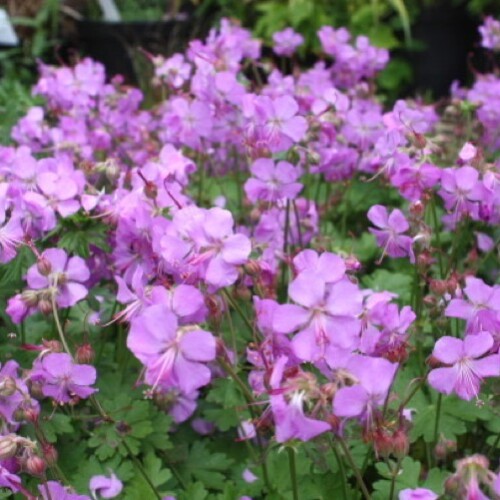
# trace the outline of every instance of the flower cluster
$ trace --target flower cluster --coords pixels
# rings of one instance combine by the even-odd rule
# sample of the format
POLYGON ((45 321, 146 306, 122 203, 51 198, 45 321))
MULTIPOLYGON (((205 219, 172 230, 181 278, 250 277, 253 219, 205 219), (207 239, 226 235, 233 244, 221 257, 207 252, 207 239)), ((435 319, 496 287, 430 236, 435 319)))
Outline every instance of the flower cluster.
MULTIPOLYGON (((0 279, 6 279, 4 323, 12 327, 5 353, 11 358, 0 368, 0 485, 27 497, 83 499, 70 485, 84 486, 78 470, 71 471, 73 440, 59 460, 57 447, 65 448, 58 435, 80 431, 81 460, 97 457, 84 472, 91 497, 111 498, 130 488, 129 495, 192 498, 204 487, 231 498, 299 497, 295 454, 304 464, 304 498, 329 497, 320 484, 342 488, 345 499, 354 486, 368 498, 375 489, 379 498, 432 499, 445 492, 455 498, 497 498, 500 494, 498 473, 481 453, 497 453, 495 388, 500 376, 500 289, 496 256, 500 215, 500 80, 495 74, 479 75, 471 90, 456 87, 445 111, 417 100, 399 100, 386 110, 376 94, 374 79, 388 62, 388 53, 342 28, 322 27, 318 35, 325 58, 309 69, 299 69, 295 55, 303 37, 289 28, 273 35, 275 55, 289 57, 290 75, 262 60, 260 43, 241 27, 223 19, 204 41, 192 40, 186 53, 164 57, 146 54, 153 67, 152 89, 159 99, 147 108, 141 90, 124 85, 119 77, 107 82, 102 65, 85 58, 72 67, 40 66, 40 78, 33 91, 45 103, 30 108, 12 129, 12 144, 0 147, 0 279), (266 462, 279 471, 282 447, 289 451, 290 487, 272 484, 266 462), (205 457, 213 454, 214 469, 203 470, 205 457), (446 482, 434 466, 448 469, 446 482), (227 465, 239 460, 235 476, 227 465)), ((497 22, 488 17, 481 31, 485 48, 498 49, 497 22)))

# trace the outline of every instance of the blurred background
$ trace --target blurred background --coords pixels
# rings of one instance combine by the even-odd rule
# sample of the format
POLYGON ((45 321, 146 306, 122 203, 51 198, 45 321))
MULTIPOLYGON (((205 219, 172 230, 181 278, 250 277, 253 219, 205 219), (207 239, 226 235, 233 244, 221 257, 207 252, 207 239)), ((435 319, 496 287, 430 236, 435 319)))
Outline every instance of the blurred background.
POLYGON ((300 63, 309 65, 322 56, 316 32, 322 25, 345 26, 354 34, 367 34, 372 42, 391 51, 391 62, 379 78, 378 85, 389 101, 417 93, 430 100, 446 96, 454 79, 465 84, 473 71, 480 71, 491 63, 479 49, 477 27, 486 15, 500 16, 500 0, 113 0, 0 0, 0 6, 8 12, 19 41, 17 46, 2 46, 0 52, 0 106, 2 96, 18 92, 21 99, 25 87, 31 85, 37 76, 37 60, 53 63, 67 63, 88 55, 104 63, 109 75, 123 74, 127 83, 145 84, 148 70, 147 53, 168 55, 184 49, 191 39, 206 36, 210 29, 223 17, 235 18, 269 46, 272 34, 289 26, 302 34, 306 41, 299 54, 300 63))

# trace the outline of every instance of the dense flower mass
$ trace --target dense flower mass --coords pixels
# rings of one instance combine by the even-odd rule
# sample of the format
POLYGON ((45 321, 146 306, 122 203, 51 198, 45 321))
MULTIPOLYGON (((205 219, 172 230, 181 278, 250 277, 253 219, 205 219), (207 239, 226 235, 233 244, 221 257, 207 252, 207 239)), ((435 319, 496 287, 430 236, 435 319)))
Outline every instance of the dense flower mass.
MULTIPOLYGON (((187 51, 166 57, 146 55, 154 74, 147 103, 141 90, 107 78, 101 64, 85 58, 72 67, 40 66, 40 78, 33 91, 38 100, 12 128, 11 144, 0 147, 0 276, 4 309, 0 327, 4 340, 0 378, 0 486, 27 498, 62 499, 109 498, 333 498, 433 499, 438 498, 500 498, 499 474, 500 286, 498 282, 498 224, 500 220, 500 80, 496 74, 477 75, 471 90, 455 87, 446 108, 408 99, 383 107, 374 79, 388 62, 388 52, 372 45, 365 35, 353 39, 345 28, 323 27, 317 32, 324 56, 309 70, 296 66, 302 36, 288 27, 273 36, 274 59, 292 71, 283 72, 261 56, 261 44, 248 31, 225 19, 204 41, 192 40, 187 51)), ((499 49, 499 22, 487 17, 481 31, 484 48, 499 49)))

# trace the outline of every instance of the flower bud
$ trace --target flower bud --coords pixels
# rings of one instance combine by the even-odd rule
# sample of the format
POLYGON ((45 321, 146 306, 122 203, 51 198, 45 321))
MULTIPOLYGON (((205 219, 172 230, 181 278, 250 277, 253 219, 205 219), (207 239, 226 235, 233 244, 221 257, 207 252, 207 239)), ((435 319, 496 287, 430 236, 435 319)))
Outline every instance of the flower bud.
POLYGON ((46 349, 53 353, 58 353, 63 352, 63 347, 60 341, 56 340, 42 340, 43 344, 45 348, 46 349))
POLYGON ((37 291, 33 290, 26 290, 21 293, 21 298, 26 305, 30 307, 36 307, 39 301, 39 296, 37 291))
POLYGON ((37 268, 41 275, 44 276, 49 276, 52 271, 52 264, 46 257, 42 256, 38 258, 37 264, 37 268))
POLYGON ((42 476, 45 472, 47 464, 42 458, 36 455, 31 455, 25 460, 24 465, 25 470, 30 474, 36 476, 42 476))
POLYGON ((12 457, 16 454, 18 447, 18 437, 14 434, 8 434, 8 435, 0 437, 0 460, 4 460, 12 457))
POLYGON ((440 460, 445 460, 449 454, 455 452, 457 448, 457 444, 455 441, 449 440, 441 436, 441 437, 435 447, 434 452, 436 457, 440 460))
POLYGON ((250 260, 243 266, 246 273, 250 275, 251 276, 256 276, 260 275, 261 271, 261 269, 260 265, 257 261, 253 260, 250 260))
POLYGON ((57 463, 58 458, 58 454, 57 450, 53 445, 49 443, 45 443, 42 447, 43 456, 44 456, 46 463, 50 466, 55 465, 53 464, 57 463))
POLYGON ((152 182, 148 181, 145 185, 144 189, 144 193, 146 197, 150 199, 155 200, 158 194, 158 191, 156 185, 152 182))
POLYGON ((0 396, 3 397, 7 397, 11 396, 16 392, 17 388, 16 382, 15 381, 13 377, 9 376, 4 376, 0 381, 0 396))
POLYGON ((79 346, 76 351, 75 356, 77 363, 82 364, 88 364, 92 363, 95 358, 95 352, 93 348, 88 342, 79 346))
POLYGON ((434 279, 430 280, 430 287, 431 291, 437 295, 443 295, 446 293, 448 284, 446 280, 437 280, 434 279))
POLYGON ((52 302, 47 299, 41 299, 38 303, 38 307, 41 313, 45 315, 47 315, 51 314, 52 310, 52 302))
POLYGON ((398 429, 393 435, 392 437, 393 453, 396 458, 401 459, 408 455, 409 449, 409 441, 407 433, 402 429, 398 429))

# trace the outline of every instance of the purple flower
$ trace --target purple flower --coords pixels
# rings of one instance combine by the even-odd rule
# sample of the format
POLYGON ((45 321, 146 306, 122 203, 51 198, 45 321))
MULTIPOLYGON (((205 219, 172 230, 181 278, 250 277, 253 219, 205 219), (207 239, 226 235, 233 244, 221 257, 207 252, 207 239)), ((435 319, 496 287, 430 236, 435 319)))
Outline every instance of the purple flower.
POLYGON ((177 388, 187 394, 209 383, 211 378, 210 370, 204 363, 215 360, 216 348, 215 340, 212 334, 195 326, 178 328, 178 321, 176 315, 163 305, 155 305, 148 308, 139 316, 132 320, 130 332, 127 341, 127 346, 146 367, 145 381, 155 389, 159 387, 164 389, 177 388))
POLYGON ((362 357, 354 357, 354 362, 349 365, 348 369, 359 382, 355 385, 339 389, 335 395, 333 403, 333 411, 335 415, 348 418, 359 417, 365 420, 369 423, 376 407, 383 405, 393 381, 398 365, 397 363, 392 363, 382 358, 362 357))
POLYGON ((110 477, 102 475, 93 476, 90 481, 89 488, 93 497, 97 499, 97 495, 102 498, 113 498, 120 494, 123 488, 122 482, 118 479, 114 473, 111 473, 110 477))
POLYGON ((445 311, 445 315, 449 317, 461 318, 467 321, 467 333, 476 333, 484 330, 493 332, 500 328, 500 319, 497 314, 500 313, 500 287, 497 286, 491 287, 485 284, 481 279, 470 276, 465 279, 466 286, 464 290, 467 300, 459 298, 451 300, 445 311))
POLYGON ((43 251, 41 257, 49 264, 50 270, 47 274, 41 274, 38 263, 29 268, 26 277, 29 287, 34 290, 42 290, 56 294, 56 302, 59 307, 70 307, 72 306, 87 296, 88 290, 82 283, 86 282, 90 276, 90 272, 83 259, 79 257, 73 257, 69 259, 65 251, 61 249, 53 248, 43 251))
POLYGON ((412 247, 413 242, 412 238, 403 234, 409 229, 409 224, 402 212, 396 208, 389 215, 386 207, 379 205, 373 205, 367 213, 368 219, 380 229, 368 229, 376 238, 378 245, 383 248, 382 259, 386 253, 389 257, 397 258, 409 256, 410 262, 414 263, 415 259, 412 247))
POLYGON ((400 500, 436 500, 439 496, 431 490, 424 488, 420 488, 412 489, 408 488, 401 491, 398 498, 400 500))
POLYGON ((91 500, 87 495, 80 495, 72 492, 66 487, 55 481, 49 481, 45 483, 38 486, 39 491, 43 500, 55 500, 53 499, 62 500, 91 500))
POLYGON ((286 442, 292 439, 298 439, 302 441, 309 441, 318 435, 331 429, 331 426, 326 422, 310 418, 305 416, 303 407, 305 394, 301 392, 294 392, 288 404, 283 395, 279 395, 271 396, 271 407, 275 423, 276 442, 281 443, 286 442))
POLYGON ((497 20, 490 16, 487 16, 484 20, 484 24, 478 28, 482 38, 481 45, 485 48, 496 51, 500 50, 500 21, 497 20))
MULTIPOLYGON (((7 220, 5 212, 0 207, 0 263, 6 263, 12 260, 16 255, 16 247, 20 245, 22 242, 24 234, 18 214, 13 215, 7 220)), ((0 197, 2 194, 0 191, 0 197)))
POLYGON ((89 386, 95 383, 97 374, 95 369, 92 365, 79 364, 75 364, 70 355, 65 353, 51 353, 42 357, 40 362, 35 364, 35 368, 31 371, 31 378, 42 383, 42 391, 45 396, 53 398, 57 403, 68 403, 76 396, 83 399, 87 398, 92 394, 96 392, 96 389, 89 386))
POLYGON ((284 198, 292 199, 296 197, 302 188, 302 184, 296 182, 300 175, 300 169, 285 161, 280 161, 276 163, 271 159, 263 158, 257 160, 251 165, 250 170, 253 176, 246 181, 244 188, 249 200, 255 203, 259 200, 274 202, 284 198))
POLYGON ((345 279, 329 285, 320 277, 311 273, 303 272, 294 280, 290 283, 288 291, 290 298, 299 305, 287 304, 282 305, 274 312, 273 327, 277 333, 290 333, 298 331, 294 337, 292 343, 295 355, 300 359, 310 361, 322 359, 330 347, 357 348, 361 324, 357 317, 362 311, 362 296, 357 286, 345 279))
POLYGON ((275 32, 273 35, 274 48, 273 49, 276 54, 280 56, 291 56, 295 52, 296 48, 304 43, 304 38, 300 34, 296 32, 291 28, 287 28, 279 32, 275 32))
POLYGON ((431 386, 438 391, 447 394, 455 393, 462 399, 469 400, 478 396, 483 378, 500 376, 500 354, 485 355, 492 349, 494 342, 492 336, 485 331, 477 334, 469 335, 463 340, 447 336, 440 338, 435 344, 432 356, 448 366, 434 369, 429 374, 428 381, 431 386))

